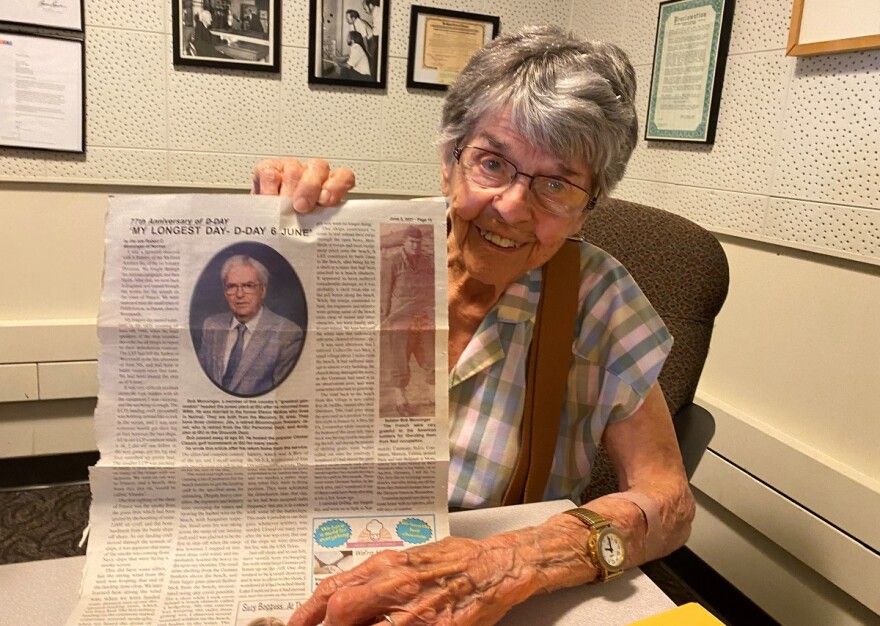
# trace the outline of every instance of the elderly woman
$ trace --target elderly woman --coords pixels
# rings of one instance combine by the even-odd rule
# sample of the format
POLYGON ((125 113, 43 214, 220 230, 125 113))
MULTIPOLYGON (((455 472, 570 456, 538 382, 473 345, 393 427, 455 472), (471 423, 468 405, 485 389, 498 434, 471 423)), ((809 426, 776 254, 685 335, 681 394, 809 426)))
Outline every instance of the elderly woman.
MULTIPOLYGON (((589 209, 619 181, 637 140, 634 71, 623 52, 613 45, 581 41, 552 27, 499 37, 475 55, 447 94, 441 121, 442 190, 448 201, 450 461, 448 494, 450 507, 473 508, 500 505, 519 453, 526 364, 542 282, 542 268, 582 226, 589 209)), ((617 469, 620 492, 587 502, 580 508, 550 517, 542 525, 477 540, 453 538, 399 552, 383 552, 354 569, 324 581, 291 619, 290 625, 413 624, 492 624, 527 597, 559 588, 612 579, 618 572, 681 547, 689 533, 694 507, 668 411, 656 378, 672 342, 664 325, 624 268, 605 252, 581 242, 577 314, 558 438, 544 499, 579 498, 601 440, 617 469)), ((266 161, 255 168, 255 192, 292 195, 298 212, 339 202, 354 183, 352 172, 342 169, 330 172, 326 162, 266 161)))

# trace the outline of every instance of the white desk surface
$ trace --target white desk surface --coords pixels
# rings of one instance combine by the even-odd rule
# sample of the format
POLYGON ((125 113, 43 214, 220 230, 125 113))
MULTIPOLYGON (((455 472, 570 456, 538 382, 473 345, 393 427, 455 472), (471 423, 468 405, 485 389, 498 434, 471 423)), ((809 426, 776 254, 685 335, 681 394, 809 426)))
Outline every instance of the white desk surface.
MULTIPOLYGON (((529 626, 551 624, 562 626, 580 626, 584 624, 600 624, 604 626, 625 625, 675 607, 674 603, 640 570, 635 569, 606 584, 582 586, 558 591, 550 595, 534 597, 515 608, 499 623, 503 626, 529 626)), ((5 565, 0 566, 0 588, 2 595, 0 606, 0 626, 19 626, 26 624, 45 626, 62 626, 77 601, 85 556, 5 565)), ((452 535, 476 538, 514 528, 538 524, 554 513, 573 506, 570 501, 559 501, 511 507, 454 513, 450 517, 452 535)))

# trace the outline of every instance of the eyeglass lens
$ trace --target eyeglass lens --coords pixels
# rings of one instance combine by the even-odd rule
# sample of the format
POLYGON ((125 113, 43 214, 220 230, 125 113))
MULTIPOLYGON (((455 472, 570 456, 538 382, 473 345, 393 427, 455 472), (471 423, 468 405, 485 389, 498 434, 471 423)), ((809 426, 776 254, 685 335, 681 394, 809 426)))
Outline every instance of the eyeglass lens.
POLYGON ((245 294, 252 294, 259 288, 260 284, 253 282, 249 282, 247 283, 227 283, 225 286, 225 291, 230 294, 237 293, 240 288, 245 294))
POLYGON ((518 171, 514 165, 501 156, 474 146, 465 146, 461 151, 459 159, 469 180, 479 186, 491 189, 505 189, 511 185, 519 174, 530 178, 530 189, 539 200, 542 207, 549 212, 559 215, 566 215, 581 211, 586 204, 589 194, 584 190, 565 180, 543 175, 530 175, 518 171))

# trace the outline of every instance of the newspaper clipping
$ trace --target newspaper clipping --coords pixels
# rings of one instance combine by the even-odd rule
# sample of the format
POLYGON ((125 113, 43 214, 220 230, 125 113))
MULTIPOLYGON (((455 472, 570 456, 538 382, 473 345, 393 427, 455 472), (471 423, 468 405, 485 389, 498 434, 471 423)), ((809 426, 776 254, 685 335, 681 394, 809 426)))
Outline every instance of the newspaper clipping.
POLYGON ((91 531, 81 596, 68 625, 205 623, 246 626, 265 617, 285 621, 323 578, 351 568, 380 551, 418 545, 447 536, 447 379, 446 231, 443 201, 356 201, 304 215, 295 214, 287 200, 272 197, 196 195, 112 197, 107 226, 104 290, 100 318, 99 400, 95 421, 101 460, 91 473, 91 531))

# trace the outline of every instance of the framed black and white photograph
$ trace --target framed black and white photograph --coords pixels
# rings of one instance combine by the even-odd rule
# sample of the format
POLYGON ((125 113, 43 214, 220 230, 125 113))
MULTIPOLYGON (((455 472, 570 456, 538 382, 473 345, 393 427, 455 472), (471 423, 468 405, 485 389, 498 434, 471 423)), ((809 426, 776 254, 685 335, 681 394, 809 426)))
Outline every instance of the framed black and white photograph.
POLYGON ((669 0, 660 3, 648 110, 646 118, 645 139, 713 144, 717 121, 725 67, 735 4, 734 0, 669 0))
POLYGON ((76 37, 39 36, 0 31, 0 86, 16 86, 0 90, 0 146, 66 152, 83 153, 85 148, 85 46, 83 41, 76 37))
POLYGON ((412 5, 411 12, 407 78, 407 87, 444 90, 453 82, 474 53, 498 35, 500 23, 499 17, 412 5))
POLYGON ((273 72, 280 72, 280 21, 281 17, 280 0, 172 0, 173 42, 174 65, 205 66, 273 72))
POLYGON ((343 85, 384 89, 386 85, 388 33, 389 0, 310 0, 310 25, 308 82, 315 84, 343 85))
POLYGON ((46 27, 82 32, 84 28, 83 0, 0 0, 0 22, 46 27))

